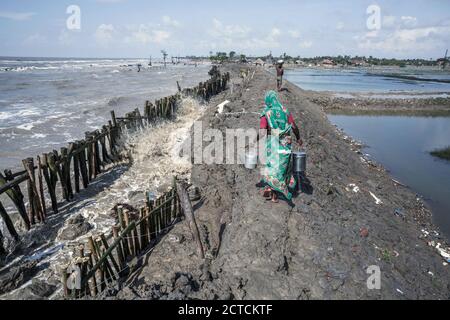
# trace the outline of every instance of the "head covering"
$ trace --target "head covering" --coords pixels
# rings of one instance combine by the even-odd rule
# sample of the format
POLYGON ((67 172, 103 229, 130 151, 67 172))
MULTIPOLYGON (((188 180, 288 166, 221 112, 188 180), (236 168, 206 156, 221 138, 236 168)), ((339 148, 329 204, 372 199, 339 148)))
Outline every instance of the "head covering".
POLYGON ((271 90, 266 93, 265 100, 266 108, 270 109, 275 107, 282 108, 282 104, 281 103, 279 100, 278 95, 275 91, 271 90))

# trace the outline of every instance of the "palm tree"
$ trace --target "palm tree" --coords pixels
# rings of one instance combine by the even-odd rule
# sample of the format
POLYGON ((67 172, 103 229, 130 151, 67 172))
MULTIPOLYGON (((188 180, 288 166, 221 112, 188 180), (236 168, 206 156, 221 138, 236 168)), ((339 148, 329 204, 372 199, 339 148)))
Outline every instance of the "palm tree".
POLYGON ((166 67, 166 60, 168 55, 166 51, 164 50, 161 51, 161 52, 163 56, 164 64, 165 69, 166 67))

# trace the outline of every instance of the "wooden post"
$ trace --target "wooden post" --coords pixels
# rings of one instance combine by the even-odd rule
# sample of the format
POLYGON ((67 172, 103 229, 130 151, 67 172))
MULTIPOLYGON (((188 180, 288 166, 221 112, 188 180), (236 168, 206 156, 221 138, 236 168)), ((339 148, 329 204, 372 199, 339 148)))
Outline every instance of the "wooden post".
MULTIPOLYGON (((88 238, 88 247, 89 249, 92 254, 94 265, 96 265, 100 259, 100 254, 97 250, 93 240, 92 236, 88 238)), ((101 292, 105 289, 106 285, 105 280, 105 273, 104 273, 102 268, 101 267, 96 270, 94 270, 94 275, 91 275, 95 277, 95 272, 96 274, 97 272, 99 280, 99 284, 98 282, 99 287, 98 291, 101 292)))
POLYGON ((143 207, 140 211, 140 218, 141 222, 140 227, 140 237, 141 248, 142 250, 148 246, 149 242, 148 237, 148 233, 147 222, 145 218, 145 210, 143 207))
MULTIPOLYGON (((109 257, 113 266, 116 271, 117 274, 120 275, 121 269, 116 261, 114 257, 111 252, 111 254, 109 254, 109 257)), ((106 238, 104 234, 100 234, 100 238, 106 251, 109 251, 109 246, 106 238)))
POLYGON ((79 158, 79 154, 78 150, 79 146, 77 142, 70 144, 69 149, 73 155, 72 158, 73 158, 74 170, 74 182, 75 192, 78 193, 80 192, 80 171, 79 158))
MULTIPOLYGON (((104 271, 104 272, 106 276, 106 280, 110 282, 114 281, 115 279, 114 274, 110 265, 108 261, 108 257, 107 255, 103 261, 104 271)), ((98 238, 94 240, 94 244, 98 253, 98 257, 100 261, 104 256, 105 250, 102 249, 102 239, 98 238)))
POLYGON ((89 181, 92 181, 94 178, 95 173, 94 162, 93 158, 92 137, 90 132, 86 132, 85 135, 86 146, 87 154, 87 165, 88 171, 89 181))
MULTIPOLYGON (((17 184, 17 186, 5 192, 12 201, 17 209, 25 225, 26 231, 30 230, 30 223, 26 210, 25 206, 23 201, 24 197, 21 191, 19 186, 17 184)), ((0 172, 0 187, 5 185, 6 184, 8 180, 13 181, 15 179, 11 178, 12 174, 10 170, 5 170, 5 178, 0 172)))
POLYGON ((189 196, 185 187, 183 184, 177 182, 176 187, 177 185, 177 193, 182 206, 184 214, 189 225, 194 240, 197 244, 198 249, 198 253, 201 258, 204 259, 204 251, 199 232, 195 219, 193 208, 189 198, 189 196))
MULTIPOLYGON (((92 297, 96 297, 97 295, 97 286, 95 274, 93 276, 88 279, 87 279, 90 292, 90 294, 92 297)), ((87 275, 91 269, 92 269, 94 264, 93 263, 92 252, 87 252, 87 258, 89 259, 88 264, 87 275)))
MULTIPOLYGON (((122 270, 124 269, 126 264, 126 260, 124 257, 123 251, 122 248, 122 244, 119 242, 116 248, 117 252, 117 258, 118 256, 120 270, 122 270)), ((116 241, 119 237, 120 227, 118 226, 114 226, 112 227, 113 239, 116 241)))
POLYGON ((102 172, 101 169, 101 165, 100 152, 98 142, 99 144, 99 132, 97 131, 94 132, 93 143, 93 149, 95 161, 95 168, 96 176, 102 172))
POLYGON ((66 194, 66 199, 69 203, 73 197, 73 194, 71 181, 70 176, 70 156, 67 148, 62 148, 60 149, 61 169, 62 173, 61 182, 64 181, 64 183, 66 194))
POLYGON ((178 91, 181 92, 182 92, 182 89, 178 81, 177 82, 178 91))
POLYGON ((50 196, 53 214, 57 214, 58 212, 58 205, 56 195, 56 183, 53 183, 53 182, 50 175, 48 161, 48 156, 47 154, 43 154, 41 158, 42 164, 42 172, 47 185, 47 190, 50 196))
POLYGON ((117 123, 116 116, 114 111, 109 112, 111 113, 112 123, 114 127, 117 127, 117 123))
POLYGON ((11 236, 17 241, 19 240, 19 236, 14 226, 14 225, 6 211, 1 202, 0 203, 0 215, 3 219, 6 227, 11 236))
MULTIPOLYGON (((119 224, 121 228, 122 231, 126 229, 126 223, 122 206, 118 206, 117 211, 119 220, 119 224)), ((128 244, 128 240, 126 239, 125 239, 120 243, 122 243, 124 259, 125 262, 131 254, 131 251, 128 244)))
POLYGON ((82 141, 76 142, 78 147, 78 155, 77 159, 79 163, 79 165, 83 186, 85 190, 88 186, 89 182, 88 165, 85 163, 89 160, 86 159, 86 144, 84 140, 80 140, 82 141))
MULTIPOLYGON (((134 236, 132 236, 132 232, 129 233, 131 234, 127 237, 128 239, 128 246, 130 249, 130 254, 133 256, 131 257, 136 257, 137 254, 136 249, 134 245, 134 236)), ((128 228, 130 225, 130 218, 128 210, 124 210, 123 214, 126 228, 128 228)))
POLYGON ((38 168, 38 188, 40 200, 42 207, 42 214, 41 219, 44 223, 47 215, 44 191, 43 180, 42 165, 40 156, 37 156, 38 168))
POLYGON ((43 206, 40 200, 39 192, 37 191, 35 177, 34 161, 33 158, 29 158, 22 161, 23 165, 29 176, 27 183, 28 187, 29 198, 30 204, 30 211, 29 215, 31 224, 36 222, 35 217, 42 222, 41 217, 42 219, 42 208, 43 206))
POLYGON ((50 178, 50 188, 52 189, 52 193, 54 196, 54 203, 52 199, 52 203, 53 209, 55 214, 58 213, 58 205, 56 195, 56 184, 58 180, 58 167, 56 161, 56 157, 55 153, 50 153, 48 154, 47 155, 47 162, 49 170, 50 178))

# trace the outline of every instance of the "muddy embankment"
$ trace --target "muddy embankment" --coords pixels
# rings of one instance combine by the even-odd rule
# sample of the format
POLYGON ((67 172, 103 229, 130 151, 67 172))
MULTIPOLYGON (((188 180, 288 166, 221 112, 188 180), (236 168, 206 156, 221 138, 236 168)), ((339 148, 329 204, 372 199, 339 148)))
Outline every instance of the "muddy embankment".
MULTIPOLYGON (((205 261, 199 258, 187 224, 183 222, 177 225, 152 252, 143 257, 144 264, 132 276, 121 290, 112 290, 104 295, 105 299, 356 299, 450 299, 450 269, 439 250, 449 248, 443 237, 431 222, 431 213, 423 202, 414 192, 396 183, 380 165, 364 159, 357 144, 331 125, 320 105, 311 101, 318 96, 286 83, 280 98, 297 119, 308 156, 307 180, 303 181, 302 192, 293 199, 293 207, 284 202, 277 204, 265 201, 260 195, 257 185, 260 179, 259 170, 247 170, 241 165, 193 165, 190 179, 200 190, 201 198, 194 202, 196 218, 207 253, 205 261), (369 290, 367 286, 369 266, 378 266, 381 272, 381 289, 369 290)), ((201 120, 204 128, 220 129, 225 137, 225 129, 257 128, 265 91, 275 88, 275 76, 257 68, 249 83, 245 85, 238 76, 243 66, 225 66, 233 75, 231 88, 213 99, 201 120), (230 101, 222 115, 216 115, 217 105, 226 100, 230 101)))

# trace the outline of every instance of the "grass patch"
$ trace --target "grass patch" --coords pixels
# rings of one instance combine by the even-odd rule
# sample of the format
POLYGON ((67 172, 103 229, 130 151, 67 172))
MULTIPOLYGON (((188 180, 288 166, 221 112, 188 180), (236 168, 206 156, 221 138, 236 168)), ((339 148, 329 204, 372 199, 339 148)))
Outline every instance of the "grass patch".
POLYGON ((444 159, 450 161, 450 146, 443 149, 435 150, 429 153, 433 156, 442 159, 444 159))

